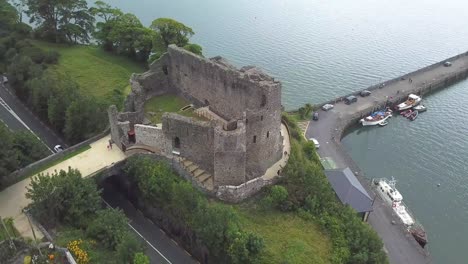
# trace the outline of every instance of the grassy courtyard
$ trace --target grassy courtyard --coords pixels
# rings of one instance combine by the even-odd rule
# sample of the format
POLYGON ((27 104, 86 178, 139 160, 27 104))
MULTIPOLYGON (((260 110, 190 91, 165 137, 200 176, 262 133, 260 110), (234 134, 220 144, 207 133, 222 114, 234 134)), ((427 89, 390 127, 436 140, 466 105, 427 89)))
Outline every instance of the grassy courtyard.
POLYGON ((179 114, 184 116, 196 118, 200 120, 203 120, 194 113, 191 109, 183 111, 181 109, 186 106, 191 104, 190 102, 182 98, 175 95, 166 94, 166 95, 157 96, 152 98, 146 102, 144 107, 147 118, 150 119, 153 124, 158 124, 162 122, 162 115, 166 112, 171 112, 179 114))
POLYGON ((237 208, 240 214, 242 223, 244 228, 249 231, 254 232, 264 238, 265 244, 265 250, 259 259, 259 263, 315 263, 319 264, 324 263, 329 263, 332 248, 331 243, 327 235, 321 232, 318 225, 313 222, 302 219, 297 214, 287 213, 271 210, 261 210, 252 208, 252 204, 247 203, 241 205, 237 208))
POLYGON ((104 51, 100 47, 90 46, 70 45, 48 43, 37 41, 34 44, 45 50, 54 50, 60 53, 59 64, 49 68, 60 74, 66 74, 72 77, 79 85, 83 92, 96 97, 105 99, 115 88, 126 95, 130 92, 129 85, 129 79, 132 73, 140 73, 145 71, 143 65, 137 63, 125 57, 115 55, 104 51))

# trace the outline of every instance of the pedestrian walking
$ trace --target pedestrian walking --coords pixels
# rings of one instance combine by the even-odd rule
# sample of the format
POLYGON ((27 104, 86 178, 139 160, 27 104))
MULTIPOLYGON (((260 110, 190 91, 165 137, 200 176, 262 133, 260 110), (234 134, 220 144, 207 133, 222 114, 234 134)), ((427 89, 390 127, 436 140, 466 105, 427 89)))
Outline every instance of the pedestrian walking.
POLYGON ((112 141, 110 138, 109 143, 109 147, 112 151, 112 141))

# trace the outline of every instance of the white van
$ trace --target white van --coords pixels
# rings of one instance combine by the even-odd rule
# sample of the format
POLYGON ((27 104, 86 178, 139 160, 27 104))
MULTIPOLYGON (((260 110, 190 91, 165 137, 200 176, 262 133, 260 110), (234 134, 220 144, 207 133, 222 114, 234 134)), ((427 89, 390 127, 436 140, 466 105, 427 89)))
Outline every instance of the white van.
POLYGON ((317 139, 313 138, 309 138, 309 141, 312 141, 314 144, 316 149, 319 149, 320 145, 317 139))

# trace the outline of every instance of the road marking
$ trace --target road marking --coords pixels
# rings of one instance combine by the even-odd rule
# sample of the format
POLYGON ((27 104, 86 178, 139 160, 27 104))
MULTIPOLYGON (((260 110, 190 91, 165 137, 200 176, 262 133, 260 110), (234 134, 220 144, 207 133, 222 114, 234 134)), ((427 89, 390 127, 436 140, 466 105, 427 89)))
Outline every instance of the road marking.
MULTIPOLYGON (((139 236, 154 250, 165 260, 168 262, 166 263, 173 264, 154 246, 142 235, 129 223, 126 224, 139 236)), ((103 199, 102 200, 107 206, 113 209, 115 209, 103 199)))
POLYGON ((51 153, 55 153, 36 135, 22 120, 8 105, 1 96, 0 98, 0 104, 12 115, 34 135, 40 142, 42 142, 51 153))

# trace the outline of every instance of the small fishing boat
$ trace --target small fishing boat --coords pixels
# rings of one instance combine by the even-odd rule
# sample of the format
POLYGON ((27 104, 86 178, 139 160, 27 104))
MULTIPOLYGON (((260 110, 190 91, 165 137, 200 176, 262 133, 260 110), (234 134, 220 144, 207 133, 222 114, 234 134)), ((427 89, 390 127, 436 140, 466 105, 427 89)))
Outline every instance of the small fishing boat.
POLYGON ((426 111, 427 109, 428 108, 423 105, 419 105, 417 106, 416 106, 412 109, 416 110, 421 113, 422 112, 426 111))
POLYGON ((385 120, 385 121, 380 122, 378 125, 382 127, 386 126, 388 123, 389 122, 385 120))
POLYGON ((392 111, 386 110, 388 111, 378 111, 371 114, 371 115, 364 118, 359 121, 363 126, 367 126, 378 125, 382 122, 383 122, 392 116, 392 111))
POLYGON ((411 109, 404 111, 400 113, 401 115, 407 118, 408 117, 413 113, 413 110, 411 109))
POLYGON ((417 118, 418 114, 418 111, 413 111, 408 117, 409 120, 413 121, 417 118))
POLYGON ((400 111, 409 109, 419 104, 419 103, 422 99, 422 98, 414 94, 410 94, 408 97, 408 99, 404 102, 396 106, 396 110, 400 111))

